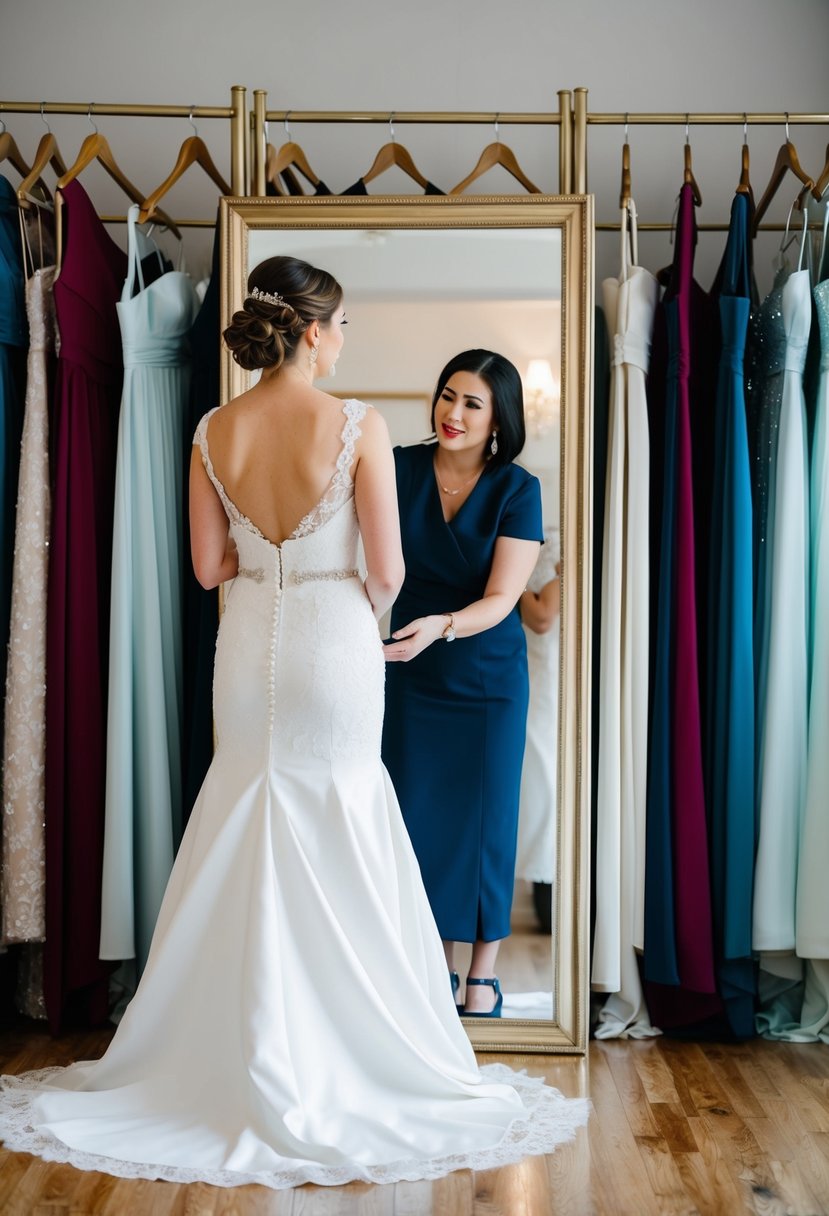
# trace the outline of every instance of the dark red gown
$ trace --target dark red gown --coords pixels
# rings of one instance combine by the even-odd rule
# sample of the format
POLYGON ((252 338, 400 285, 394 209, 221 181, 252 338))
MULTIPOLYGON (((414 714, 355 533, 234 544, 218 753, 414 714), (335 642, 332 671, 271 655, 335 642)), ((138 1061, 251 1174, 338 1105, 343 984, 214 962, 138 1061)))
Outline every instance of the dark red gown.
POLYGON ((44 989, 50 1025, 56 1032, 64 1021, 98 1022, 107 1016, 107 980, 112 966, 99 960, 104 812, 106 710, 111 559, 116 446, 123 363, 116 307, 127 272, 127 258, 106 232, 82 186, 75 180, 64 189, 64 254, 54 293, 60 344, 52 425, 53 487, 47 623, 46 766, 46 927, 44 989))

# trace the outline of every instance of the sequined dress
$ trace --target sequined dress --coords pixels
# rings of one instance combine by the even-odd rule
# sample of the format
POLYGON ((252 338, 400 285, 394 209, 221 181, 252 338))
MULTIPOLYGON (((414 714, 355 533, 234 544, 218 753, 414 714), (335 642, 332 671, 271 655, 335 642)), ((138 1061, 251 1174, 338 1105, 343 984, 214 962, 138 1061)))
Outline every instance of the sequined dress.
POLYGON ((218 746, 179 850, 141 983, 103 1060, 16 1080, 5 1078, 0 1100, 0 1129, 9 1147, 121 1176, 284 1188, 308 1182, 335 1185, 357 1179, 378 1182, 437 1177, 459 1168, 489 1168, 554 1148, 586 1120, 586 1105, 497 1064, 480 1072, 456 1012, 444 956, 396 798, 380 759, 384 661, 376 624, 357 568, 358 526, 350 471, 364 405, 346 402, 342 452, 328 491, 289 539, 273 545, 234 505, 215 476, 209 453, 209 414, 196 432, 205 467, 227 513, 240 567, 227 596, 216 649, 214 701, 218 746))

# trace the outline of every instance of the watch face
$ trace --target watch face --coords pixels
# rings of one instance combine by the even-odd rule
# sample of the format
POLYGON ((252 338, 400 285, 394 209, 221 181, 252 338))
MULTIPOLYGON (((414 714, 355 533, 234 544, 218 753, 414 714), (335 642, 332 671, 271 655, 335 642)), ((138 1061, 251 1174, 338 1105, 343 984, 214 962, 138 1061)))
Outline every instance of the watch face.
POLYGON ((448 642, 455 640, 455 632, 454 628, 448 627, 441 637, 448 642))

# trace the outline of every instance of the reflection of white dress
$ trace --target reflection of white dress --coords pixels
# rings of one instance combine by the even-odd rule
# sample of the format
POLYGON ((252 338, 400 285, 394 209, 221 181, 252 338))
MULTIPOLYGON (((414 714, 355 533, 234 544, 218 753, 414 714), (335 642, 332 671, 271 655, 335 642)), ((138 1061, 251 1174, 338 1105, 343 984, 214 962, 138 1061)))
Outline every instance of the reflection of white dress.
MULTIPOLYGON (((538 634, 525 625, 529 679, 529 702, 520 796, 516 869, 516 879, 552 884, 555 872, 557 785, 559 641, 559 619, 546 634, 538 634)), ((559 529, 545 529, 545 537, 536 566, 527 584, 529 590, 537 594, 556 576, 556 568, 560 555, 559 529)))
POLYGON ((608 331, 613 337, 603 555, 596 867, 596 915, 592 972, 593 988, 611 994, 599 1016, 596 1037, 645 1037, 658 1033, 651 1026, 641 986, 635 952, 643 947, 649 638, 649 433, 645 384, 650 354, 650 341, 658 291, 655 277, 638 265, 628 265, 628 218, 634 263, 636 258, 635 208, 622 212, 622 270, 619 278, 604 281, 603 292, 608 331))
POLYGON ((384 664, 377 628, 356 568, 358 531, 349 467, 365 406, 347 402, 343 452, 329 492, 287 541, 273 545, 230 502, 214 475, 207 448, 208 415, 198 432, 205 466, 226 508, 239 556, 239 573, 229 592, 217 644, 214 688, 218 747, 177 856, 142 981, 104 1058, 34 1080, 6 1081, 0 1102, 0 1130, 10 1147, 123 1176, 205 1181, 226 1186, 255 1181, 278 1189, 299 1184, 432 1178, 462 1167, 489 1168, 555 1147, 586 1120, 586 1103, 565 1101, 557 1092, 496 1064, 480 1073, 454 1005, 444 955, 396 799, 380 759, 384 664))

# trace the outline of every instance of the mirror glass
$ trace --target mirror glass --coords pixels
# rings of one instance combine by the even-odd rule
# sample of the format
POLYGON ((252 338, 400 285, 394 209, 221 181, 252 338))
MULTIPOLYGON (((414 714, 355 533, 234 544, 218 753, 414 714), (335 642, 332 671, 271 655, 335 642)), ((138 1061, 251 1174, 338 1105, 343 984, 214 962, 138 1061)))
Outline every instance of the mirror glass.
MULTIPOLYGON (((514 362, 524 382, 527 440, 518 462, 540 479, 546 542, 531 589, 538 592, 570 560, 561 520, 562 385, 566 383, 565 349, 578 336, 583 355, 585 287, 578 299, 578 313, 565 326, 568 225, 543 218, 506 203, 486 210, 465 200, 472 224, 444 199, 414 200, 409 210, 395 200, 374 199, 344 206, 339 200, 266 200, 226 206, 224 316, 240 305, 248 272, 266 257, 288 253, 330 270, 344 287, 348 329, 334 378, 317 381, 320 388, 344 398, 357 397, 383 412, 394 445, 418 443, 431 439, 430 410, 437 375, 450 358, 466 349, 486 347, 514 362)), ((567 698, 562 676, 559 618, 544 635, 526 627, 531 692, 519 824, 518 853, 510 935, 500 947, 496 969, 505 995, 500 1029, 494 1021, 467 1023, 476 1046, 485 1046, 482 1037, 533 1048, 533 1034, 515 1037, 515 1027, 543 1029, 574 1022, 573 998, 583 985, 579 976, 562 979, 562 940, 566 967, 580 966, 576 891, 584 861, 571 844, 580 831, 572 803, 561 816, 559 707, 567 698), (560 840, 568 872, 560 882, 560 840)), ((225 400, 244 390, 251 378, 226 359, 225 400)), ((583 368, 570 369, 571 407, 577 409, 583 368)), ((470 947, 456 947, 455 964, 462 977, 466 973, 470 947)))

